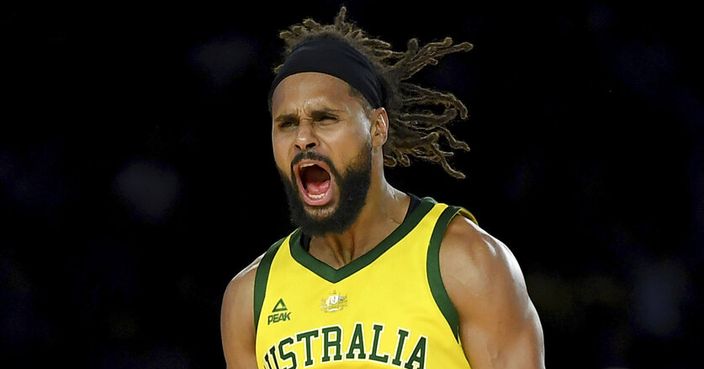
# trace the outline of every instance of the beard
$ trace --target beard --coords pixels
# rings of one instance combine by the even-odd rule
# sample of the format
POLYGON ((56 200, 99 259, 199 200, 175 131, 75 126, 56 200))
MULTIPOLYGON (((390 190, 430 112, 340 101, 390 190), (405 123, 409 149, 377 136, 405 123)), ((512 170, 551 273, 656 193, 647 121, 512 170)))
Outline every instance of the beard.
POLYGON ((337 204, 327 205, 312 212, 307 210, 307 206, 302 199, 296 184, 296 178, 292 169, 290 179, 280 169, 279 171, 287 197, 291 220, 294 225, 301 228, 302 232, 309 236, 318 236, 326 234, 340 234, 349 228, 358 217, 365 204, 371 181, 371 146, 367 144, 349 166, 344 174, 340 173, 329 159, 313 151, 306 151, 298 153, 292 162, 291 168, 301 160, 306 159, 319 160, 327 164, 338 187, 339 197, 337 204))

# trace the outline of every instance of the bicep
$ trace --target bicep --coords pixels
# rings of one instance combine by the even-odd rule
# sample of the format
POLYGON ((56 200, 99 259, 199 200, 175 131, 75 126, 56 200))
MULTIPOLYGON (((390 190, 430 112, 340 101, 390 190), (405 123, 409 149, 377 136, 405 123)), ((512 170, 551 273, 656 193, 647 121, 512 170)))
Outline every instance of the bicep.
POLYGON ((221 310, 220 325, 223 350, 228 369, 256 369, 254 322, 253 317, 253 302, 254 276, 256 269, 251 269, 250 271, 241 273, 230 282, 224 294, 221 310))
POLYGON ((476 314, 471 314, 466 318, 460 317, 460 337, 465 354, 474 369, 483 369, 544 368, 544 353, 542 331, 538 317, 531 303, 526 315, 517 309, 505 308, 493 310, 491 306, 485 306, 485 310, 476 314))
POLYGON ((474 369, 544 368, 542 330, 537 313, 528 295, 523 275, 515 258, 506 246, 478 228, 461 230, 468 225, 455 225, 454 230, 451 224, 441 249, 441 273, 449 295, 458 312, 460 320, 460 337, 465 353, 474 369))

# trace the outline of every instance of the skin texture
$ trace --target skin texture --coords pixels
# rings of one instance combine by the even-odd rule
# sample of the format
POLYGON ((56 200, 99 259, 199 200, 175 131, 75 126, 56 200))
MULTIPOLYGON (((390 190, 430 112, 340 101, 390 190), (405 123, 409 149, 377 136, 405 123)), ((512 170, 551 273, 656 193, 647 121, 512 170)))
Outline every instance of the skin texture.
POLYGON ((464 217, 458 215, 451 222, 442 241, 440 251, 440 262, 442 279, 450 298, 458 312, 460 320, 460 336, 464 351, 473 369, 545 368, 542 330, 538 315, 528 295, 524 279, 518 263, 512 253, 504 244, 464 217))
MULTIPOLYGON (((388 136, 388 116, 383 108, 368 110, 358 96, 350 94, 350 87, 343 81, 325 74, 308 72, 290 75, 277 86, 272 99, 272 148, 277 167, 284 175, 291 176, 291 160, 302 150, 313 150, 329 159, 342 172, 364 148, 371 146, 372 154, 371 182, 366 202, 355 222, 345 232, 312 237, 310 247, 311 255, 335 268, 345 265, 367 252, 393 231, 402 222, 411 201, 406 194, 392 187, 384 177, 382 147, 388 136)), ((460 317, 460 336, 465 353, 473 369, 544 368, 542 330, 537 313, 528 295, 520 267, 511 252, 505 245, 465 218, 458 216, 450 224, 441 244, 440 254, 441 274, 448 293, 460 317)), ((254 278, 260 257, 231 280, 225 292, 221 312, 221 329, 223 348, 228 369, 256 369, 253 311, 254 278)), ((306 209, 312 217, 325 217, 335 211, 340 195, 333 182, 333 201, 326 206, 306 209)))

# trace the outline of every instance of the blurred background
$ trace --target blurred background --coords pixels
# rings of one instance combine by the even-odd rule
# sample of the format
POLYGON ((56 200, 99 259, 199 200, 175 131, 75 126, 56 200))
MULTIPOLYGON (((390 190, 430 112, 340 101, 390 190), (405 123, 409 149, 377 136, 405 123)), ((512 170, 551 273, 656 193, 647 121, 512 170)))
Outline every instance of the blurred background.
MULTIPOLYGON (((337 0, 274 4, 268 2, 137 6, 3 5, 0 11, 1 88, 0 159, 0 367, 7 368, 61 367, 110 369, 137 368, 224 368, 219 329, 220 302, 228 280, 291 229, 285 199, 272 159, 266 95, 282 47, 276 33, 307 16, 329 24, 341 5, 337 0)), ((567 2, 561 5, 460 4, 438 0, 411 5, 407 2, 346 1, 350 17, 369 32, 402 49, 410 36, 428 42, 447 36, 476 45, 470 53, 455 54, 419 74, 416 82, 453 92, 469 105, 470 119, 453 126, 473 151, 459 154, 452 163, 468 175, 466 181, 454 180, 437 167, 421 163, 389 172, 391 183, 404 190, 469 208, 483 228, 510 246, 519 261, 543 324, 548 368, 699 368, 704 250, 704 112, 701 45, 702 29, 699 13, 671 2, 626 4, 592 1, 567 2)))

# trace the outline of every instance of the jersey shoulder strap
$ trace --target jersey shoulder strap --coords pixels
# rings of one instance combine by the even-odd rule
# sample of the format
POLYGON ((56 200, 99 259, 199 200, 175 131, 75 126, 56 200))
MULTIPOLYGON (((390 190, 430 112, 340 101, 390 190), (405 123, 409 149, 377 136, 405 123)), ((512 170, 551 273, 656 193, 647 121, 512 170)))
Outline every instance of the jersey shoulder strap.
MULTIPOLYGON (((445 234, 448 227, 453 218, 459 214, 478 224, 474 215, 463 207, 455 206, 448 206, 440 215, 435 224, 428 247, 426 262, 428 281, 433 298, 452 330, 456 340, 459 340, 459 317, 455 307, 452 303, 442 280, 440 268, 440 247, 445 234)), ((431 198, 424 198, 434 202, 436 201, 431 198)))
POLYGON ((261 259, 256 271, 254 287, 254 319, 255 333, 256 335, 262 304, 263 306, 268 279, 272 262, 274 257, 287 237, 284 237, 279 240, 269 247, 269 248, 261 259))

